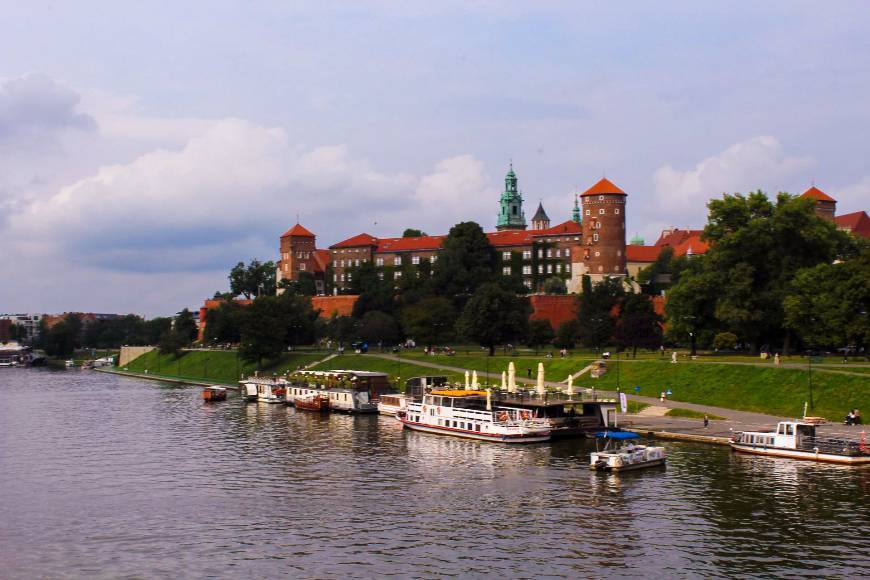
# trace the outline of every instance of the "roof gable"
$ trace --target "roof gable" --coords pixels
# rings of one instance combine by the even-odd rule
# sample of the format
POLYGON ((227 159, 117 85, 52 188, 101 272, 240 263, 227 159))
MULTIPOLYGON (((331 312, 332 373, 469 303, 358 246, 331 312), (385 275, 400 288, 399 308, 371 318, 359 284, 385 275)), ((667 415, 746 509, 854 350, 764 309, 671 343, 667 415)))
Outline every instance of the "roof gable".
POLYGON ((803 193, 800 197, 805 198, 811 198, 820 201, 831 202, 835 202, 837 201, 816 187, 813 186, 803 193))
POLYGON ((859 211, 834 217, 834 221, 838 228, 847 230, 852 233, 866 237, 870 237, 870 216, 864 211, 859 211))
POLYGON ((614 194, 627 195, 626 193, 606 178, 602 178, 598 182, 581 194, 581 197, 591 195, 614 194))
POLYGON ((379 239, 366 233, 362 233, 337 243, 330 246, 330 249, 335 248, 351 247, 370 246, 378 246, 379 239))
POLYGON ((534 230, 530 233, 535 237, 551 235, 561 235, 565 234, 572 235, 577 235, 582 234, 582 225, 577 223, 572 220, 568 220, 564 222, 543 230, 534 230))
POLYGON ((301 224, 297 223, 281 236, 282 238, 291 236, 300 237, 316 237, 315 235, 303 226, 301 224))

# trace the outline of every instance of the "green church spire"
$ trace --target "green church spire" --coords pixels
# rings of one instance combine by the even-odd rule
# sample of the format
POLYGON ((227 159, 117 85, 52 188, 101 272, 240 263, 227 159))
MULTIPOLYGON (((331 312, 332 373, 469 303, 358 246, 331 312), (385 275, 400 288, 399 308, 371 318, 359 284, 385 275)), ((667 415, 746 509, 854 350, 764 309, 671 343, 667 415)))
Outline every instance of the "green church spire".
POLYGON ((522 207, 522 195, 517 186, 518 181, 511 162, 508 172, 505 177, 505 191, 502 193, 500 201, 500 211, 497 223, 497 230, 514 229, 526 229, 526 223, 524 213, 522 207))
POLYGON ((574 205, 572 213, 572 221, 578 224, 582 224, 581 212, 578 201, 578 197, 575 193, 574 205))

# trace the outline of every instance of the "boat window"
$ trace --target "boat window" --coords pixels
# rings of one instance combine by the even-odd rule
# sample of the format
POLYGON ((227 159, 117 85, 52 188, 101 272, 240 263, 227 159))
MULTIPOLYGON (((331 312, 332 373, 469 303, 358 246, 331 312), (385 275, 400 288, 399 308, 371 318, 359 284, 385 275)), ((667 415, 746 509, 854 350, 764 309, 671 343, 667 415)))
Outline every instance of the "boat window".
POLYGON ((793 425, 789 424, 787 425, 786 426, 786 435, 793 435, 793 425))
POLYGON ((481 426, 478 422, 476 425, 475 423, 475 430, 478 432, 480 432, 481 428, 481 426))

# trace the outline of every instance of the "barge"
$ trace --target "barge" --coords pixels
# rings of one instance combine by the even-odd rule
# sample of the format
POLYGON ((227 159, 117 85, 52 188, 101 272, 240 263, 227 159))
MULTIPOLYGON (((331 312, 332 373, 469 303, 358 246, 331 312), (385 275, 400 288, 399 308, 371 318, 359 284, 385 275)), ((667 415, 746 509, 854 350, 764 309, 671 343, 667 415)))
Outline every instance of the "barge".
POLYGON ((393 392, 386 373, 349 370, 332 370, 328 371, 300 371, 293 374, 287 384, 286 403, 294 406, 297 401, 303 401, 319 396, 328 400, 330 410, 352 413, 378 413, 378 403, 382 394, 393 392))
POLYGON ((870 464, 870 452, 867 447, 866 437, 863 433, 859 442, 836 438, 825 438, 816 436, 816 424, 805 421, 779 421, 776 431, 750 432, 737 432, 729 443, 733 451, 746 453, 854 465, 870 464))
POLYGON ((658 446, 636 445, 631 441, 640 437, 637 433, 622 431, 597 433, 596 437, 608 439, 608 441, 603 450, 592 453, 590 457, 590 469, 595 471, 618 472, 665 465, 667 453, 665 448, 658 446), (628 441, 625 445, 609 450, 610 443, 614 441, 628 441))

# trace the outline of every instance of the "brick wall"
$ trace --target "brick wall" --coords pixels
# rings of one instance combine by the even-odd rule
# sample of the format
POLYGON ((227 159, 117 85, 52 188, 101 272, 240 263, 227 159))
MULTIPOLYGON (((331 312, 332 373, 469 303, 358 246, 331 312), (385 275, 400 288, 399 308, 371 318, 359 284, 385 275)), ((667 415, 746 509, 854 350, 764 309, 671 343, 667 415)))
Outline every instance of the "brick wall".
POLYGON ((563 295, 552 295, 534 294, 529 297, 532 308, 532 313, 529 320, 548 320, 555 331, 563 322, 576 318, 578 314, 578 296, 573 294, 563 295))

